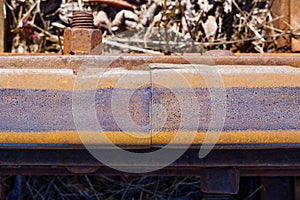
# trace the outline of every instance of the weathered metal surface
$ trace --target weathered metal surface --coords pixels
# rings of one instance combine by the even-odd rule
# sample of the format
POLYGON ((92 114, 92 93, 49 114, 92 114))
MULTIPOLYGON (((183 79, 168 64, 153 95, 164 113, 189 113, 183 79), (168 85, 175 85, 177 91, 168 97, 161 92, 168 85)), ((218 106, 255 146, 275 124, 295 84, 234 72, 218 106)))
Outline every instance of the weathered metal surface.
MULTIPOLYGON (((199 150, 190 149, 176 161, 166 168, 156 171, 151 172, 151 175, 156 175, 185 176, 190 175, 201 176, 204 168, 229 168, 234 167, 239 170, 241 176, 300 176, 300 149, 282 149, 242 150, 214 150, 203 159, 198 158, 199 150)), ((40 174, 72 174, 72 167, 83 168, 91 168, 91 175, 101 175, 105 174, 110 175, 128 174, 128 173, 117 171, 106 166, 97 160, 86 150, 54 150, 32 149, 27 149, 19 150, 6 148, 1 150, 0 165, 0 174, 40 174), (98 167, 98 170, 94 170, 98 167)), ((135 150, 135 152, 145 153, 149 151, 145 150, 135 150)), ((149 175, 148 173, 134 175, 149 175)), ((119 167, 125 164, 119 163, 119 167)), ((131 168, 140 166, 128 166, 131 168)), ((110 150, 100 150, 103 151, 112 151, 110 150)), ((153 151, 158 149, 150 149, 153 151)))
POLYGON ((200 177, 201 183, 201 188, 202 192, 206 193, 217 194, 234 194, 238 193, 239 189, 240 178, 238 170, 234 168, 207 168, 203 170, 202 169, 202 173, 200 177))
MULTIPOLYGON (((278 29, 283 31, 287 31, 291 28, 288 25, 290 21, 290 0, 276 0, 272 1, 272 6, 271 10, 272 12, 273 18, 281 17, 281 20, 279 20, 273 21, 273 25, 278 29)), ((289 35, 283 35, 276 40, 277 48, 279 51, 283 52, 288 51, 291 45, 291 36, 289 35)))
MULTIPOLYGON (((224 84, 221 86, 217 84, 210 87, 217 91, 223 92, 227 96, 224 104, 225 114, 225 121, 221 128, 222 130, 217 144, 222 145, 227 145, 234 144, 235 148, 245 145, 251 147, 254 143, 257 147, 265 144, 274 145, 292 144, 298 147, 299 141, 299 128, 297 124, 300 119, 298 112, 300 106, 298 101, 299 91, 298 79, 300 78, 300 72, 297 68, 285 67, 251 66, 219 66, 214 66, 224 84)), ((162 85, 154 86, 152 96, 154 104, 159 103, 163 105, 167 111, 167 117, 166 122, 159 132, 152 128, 153 133, 152 138, 152 145, 158 147, 169 143, 179 134, 184 135, 179 143, 184 144, 189 144, 194 131, 196 131, 192 144, 197 145, 202 144, 204 140, 212 118, 212 102, 211 95, 208 89, 207 80, 211 77, 205 77, 205 66, 201 66, 193 65, 197 70, 186 65, 182 66, 178 65, 157 65, 153 64, 151 74, 153 83, 158 83, 162 85), (181 108, 191 106, 189 104, 192 93, 183 83, 184 79, 189 82, 189 87, 192 88, 198 101, 199 108, 193 107, 200 110, 191 114, 194 118, 198 118, 197 122, 186 123, 182 125, 183 113, 181 108), (179 101, 180 97, 183 99, 181 103, 179 101), (178 126, 182 126, 180 130, 178 126)), ((162 110, 152 114, 152 121, 158 115, 158 122, 164 117, 160 117, 162 110)), ((155 121, 152 122, 154 128, 155 126, 155 121)))
MULTIPOLYGON (((298 0, 290 0, 290 14, 291 26, 293 27, 293 31, 297 34, 299 35, 300 33, 300 19, 299 15, 300 5, 298 0)), ((297 38, 292 38, 292 51, 297 52, 299 52, 300 50, 300 42, 299 37, 297 38)))
MULTIPOLYGON (((82 104, 73 105, 72 95, 77 94, 84 98, 89 95, 94 95, 95 99, 94 103, 98 118, 104 135, 110 139, 113 143, 121 145, 125 147, 133 146, 137 146, 149 147, 151 139, 147 127, 144 132, 132 130, 131 135, 124 132, 118 127, 111 109, 111 98, 112 92, 120 92, 124 95, 129 94, 134 90, 134 94, 131 98, 129 112, 133 113, 131 116, 133 120, 141 125, 147 125, 149 120, 149 111, 150 93, 149 86, 145 85, 135 90, 136 86, 139 86, 139 81, 127 82, 120 86, 122 87, 114 86, 119 78, 125 75, 134 75, 139 76, 139 80, 150 83, 150 77, 147 71, 109 70, 106 76, 99 80, 93 76, 78 79, 75 87, 75 81, 76 77, 71 69, 36 69, 32 70, 28 69, 2 69, 0 72, 0 91, 1 95, 0 104, 0 116, 1 120, 0 125, 0 140, 2 145, 16 144, 14 146, 24 146, 67 147, 71 145, 79 145, 83 143, 79 136, 73 119, 73 115, 82 104), (97 85, 93 85, 95 78, 98 83, 97 85)), ((100 140, 94 140, 101 130, 86 129, 88 130, 81 130, 81 134, 84 134, 84 142, 90 144, 101 144, 106 145, 100 140)))
POLYGON ((112 6, 125 9, 130 10, 132 10, 136 7, 126 1, 120 0, 115 1, 117 0, 83 0, 83 2, 93 2, 101 4, 106 4, 104 5, 112 6))
MULTIPOLYGON (((195 128, 193 124, 186 124, 180 131, 186 139, 190 139, 192 130, 197 132, 192 142, 194 148, 203 143, 211 116, 211 101, 209 92, 201 71, 205 71, 208 65, 177 65, 171 63, 183 63, 188 61, 181 57, 141 56, 103 57, 105 56, 69 57, 54 56, 12 57, 7 56, 2 59, 0 74, 1 97, 0 102, 0 140, 3 147, 21 146, 56 147, 81 147, 82 141, 77 133, 73 117, 75 108, 72 102, 73 94, 79 94, 84 97, 95 93, 95 108, 99 123, 103 129, 105 135, 116 144, 131 148, 144 147, 144 148, 165 146, 176 135, 181 118, 180 111, 180 106, 188 106, 188 104, 180 105, 170 90, 176 92, 182 99, 189 100, 189 88, 183 85, 180 79, 186 80, 195 93, 199 107, 196 113, 199 117, 199 126, 195 128), (146 127, 142 130, 131 130, 133 135, 128 134, 119 127, 112 109, 111 99, 113 90, 125 95, 132 94, 129 109, 131 119, 139 125, 146 127), (154 116, 159 112, 154 112, 153 103, 160 103, 167 107, 167 120, 160 131, 154 134, 154 116), (106 75, 99 78, 91 71, 89 76, 80 79, 81 83, 75 87, 76 80, 89 67, 106 75), (127 80, 118 85, 117 82, 127 76, 127 80), (113 63, 108 68, 104 65, 105 61, 113 63), (157 85, 157 82, 167 85, 167 88, 157 85), (148 64, 154 62, 168 63, 170 64, 148 64), (40 69, 29 69, 31 65, 40 69), (201 72, 195 71, 194 66, 201 72)), ((216 148, 255 148, 300 147, 299 107, 300 69, 298 68, 299 56, 248 56, 243 61, 242 56, 219 56, 213 57, 213 61, 224 63, 215 66, 224 84, 224 88, 215 87, 216 91, 223 88, 226 95, 226 117, 216 148), (224 65, 235 61, 242 65, 224 65), (287 62, 297 67, 281 66, 287 62), (269 65, 258 65, 259 63, 266 64, 269 58, 269 65), (254 65, 245 65, 255 61, 254 65)), ((99 140, 95 140, 99 130, 83 130, 87 144, 106 144, 99 140)), ((197 63, 208 63, 211 57, 202 57, 198 56, 197 63)), ((189 144, 184 138, 178 144, 189 144)), ((124 121, 128 120, 127 116, 119 117, 124 121)), ((124 110, 124 105, 117 108, 117 110, 124 110)), ((127 103, 120 97, 119 102, 127 103)))
POLYGON ((64 32, 64 55, 74 55, 93 54, 98 55, 102 53, 102 34, 101 30, 93 28, 93 16, 91 12, 85 11, 73 11, 72 24, 72 28, 66 29, 64 32))
MULTIPOLYGON (((272 13, 274 18, 280 17, 280 20, 275 20, 273 23, 275 27, 276 28, 285 32, 290 31, 291 27, 294 32, 294 33, 299 34, 300 24, 299 12, 300 8, 299 1, 297 0, 274 0, 272 3, 272 13)), ((276 39, 277 48, 279 51, 286 52, 286 51, 299 52, 300 50, 300 43, 299 38, 291 38, 291 34, 286 34, 276 39)))
POLYGON ((190 55, 183 56, 177 55, 166 56, 160 55, 153 55, 135 54, 134 56, 125 54, 116 56, 112 55, 97 55, 87 56, 89 55, 81 56, 60 56, 48 54, 47 56, 43 55, 20 55, 12 54, 14 55, 0 54, 0 68, 14 68, 18 69, 23 68, 34 69, 72 69, 76 74, 81 67, 86 67, 87 63, 94 63, 94 66, 98 65, 101 69, 101 63, 106 62, 111 62, 108 68, 116 68, 121 67, 130 70, 149 70, 146 64, 157 63, 188 64, 190 64, 189 57, 193 57, 197 56, 197 62, 205 64, 226 65, 265 65, 269 66, 276 65, 276 66, 280 65, 291 66, 300 68, 300 54, 267 54, 263 55, 259 54, 243 54, 232 56, 212 56, 190 55))
POLYGON ((77 10, 73 11, 72 20, 72 28, 82 28, 93 29, 93 15, 91 11, 84 11, 77 10))

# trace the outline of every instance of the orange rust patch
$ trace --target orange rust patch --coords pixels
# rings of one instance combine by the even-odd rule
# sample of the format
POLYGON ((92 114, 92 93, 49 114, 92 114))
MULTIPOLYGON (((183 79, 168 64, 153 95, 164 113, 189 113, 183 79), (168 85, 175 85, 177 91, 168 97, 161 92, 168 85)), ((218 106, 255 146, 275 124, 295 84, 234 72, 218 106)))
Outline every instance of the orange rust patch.
POLYGON ((0 88, 19 89, 28 89, 51 90, 65 90, 69 91, 76 90, 87 90, 103 88, 136 88, 146 83, 150 83, 150 76, 149 72, 145 71, 132 71, 121 69, 116 69, 108 70, 102 73, 100 69, 92 69, 88 72, 81 72, 78 76, 74 75, 72 69, 0 69, 0 88), (121 79, 122 83, 118 83, 121 79))
MULTIPOLYGON (((300 144, 300 131, 293 131, 289 130, 285 131, 279 130, 281 131, 239 131, 221 132, 220 136, 217 143, 219 145, 237 144, 241 145, 246 144, 300 144)), ((76 131, 57 131, 55 132, 0 132, 0 144, 60 144, 79 145, 84 144, 76 131)), ((164 145, 168 144, 176 136, 177 132, 158 132, 150 138, 148 133, 139 133, 129 134, 122 132, 104 132, 104 134, 113 144, 123 146, 133 146, 148 148, 152 145, 152 147, 164 145)), ((81 135, 84 139, 84 143, 90 145, 102 145, 109 144, 104 141, 99 139, 99 133, 95 132, 82 132, 81 135)), ((197 132, 192 142, 192 145, 202 145, 207 133, 205 132, 197 132)), ((190 132, 180 132, 184 137, 174 145, 187 144, 191 141, 192 133, 190 132)))
MULTIPOLYGON (((221 145, 224 144, 237 144, 241 145, 246 144, 300 144, 300 131, 288 130, 284 131, 280 130, 276 131, 256 131, 251 130, 247 131, 235 131, 221 132, 217 144, 221 145)), ((182 132, 183 136, 179 144, 189 144, 193 135, 195 136, 192 142, 193 145, 199 145, 203 144, 205 138, 208 133, 204 132, 199 132, 195 133, 189 132, 182 132)), ((175 132, 158 132, 152 136, 152 146, 159 145, 164 145, 170 143, 175 137, 177 133, 175 132)))
MULTIPOLYGON (((123 88, 134 89, 143 85, 150 85, 150 72, 138 70, 126 70, 123 68, 108 69, 103 75, 100 69, 93 69, 89 72, 84 72, 85 76, 82 77, 83 74, 75 75, 71 69, 0 69, 0 88, 21 89, 26 89, 65 90, 69 91, 76 90, 85 90, 105 88, 123 88)), ((252 88, 288 87, 300 87, 300 69, 286 66, 214 66, 218 73, 217 75, 201 74, 187 65, 177 65, 169 64, 165 66, 174 67, 169 69, 156 69, 151 72, 153 83, 158 82, 166 85, 172 88, 183 88, 182 79, 186 80, 192 88, 224 87, 217 82, 223 82, 225 88, 239 87, 252 88), (218 81, 213 81, 218 77, 218 81)))
POLYGON ((300 71, 299 69, 287 66, 262 66, 222 65, 211 66, 199 65, 183 65, 161 64, 152 64, 149 66, 153 68, 152 75, 152 79, 154 83, 156 82, 160 83, 162 87, 167 86, 173 88, 183 88, 188 84, 182 84, 182 81, 187 81, 189 85, 188 86, 192 88, 230 88, 234 87, 251 88, 259 88, 282 87, 300 87, 300 71))
MULTIPOLYGON (((104 141, 98 139, 102 137, 100 135, 98 132, 80 132, 80 137, 77 131, 56 131, 54 132, 0 132, 0 143, 3 144, 63 144, 76 145, 80 145, 84 143, 90 145, 109 144, 104 141), (84 141, 81 140, 81 137, 84 137, 84 141)), ((149 147, 150 143, 150 135, 146 133, 133 133, 129 134, 122 132, 103 132, 104 135, 113 143, 117 145, 132 146, 140 146, 149 147)))

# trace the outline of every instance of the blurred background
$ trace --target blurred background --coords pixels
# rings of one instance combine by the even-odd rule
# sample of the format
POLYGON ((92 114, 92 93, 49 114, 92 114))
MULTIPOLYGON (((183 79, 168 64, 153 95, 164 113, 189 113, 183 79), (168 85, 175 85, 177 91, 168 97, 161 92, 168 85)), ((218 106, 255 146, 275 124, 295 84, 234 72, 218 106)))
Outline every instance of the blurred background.
POLYGON ((299 39, 300 33, 299 20, 297 16, 297 0, 76 0, 1 0, 1 19, 0 24, 1 36, 0 50, 7 52, 20 53, 59 53, 63 47, 63 31, 71 25, 72 10, 92 10, 94 17, 94 27, 102 30, 103 36, 104 53, 139 52, 132 47, 141 47, 140 51, 149 49, 160 52, 171 53, 178 49, 182 52, 199 52, 214 49, 226 49, 234 52, 247 53, 253 52, 258 53, 266 53, 300 51, 299 39), (127 44, 126 48, 123 44, 127 44))

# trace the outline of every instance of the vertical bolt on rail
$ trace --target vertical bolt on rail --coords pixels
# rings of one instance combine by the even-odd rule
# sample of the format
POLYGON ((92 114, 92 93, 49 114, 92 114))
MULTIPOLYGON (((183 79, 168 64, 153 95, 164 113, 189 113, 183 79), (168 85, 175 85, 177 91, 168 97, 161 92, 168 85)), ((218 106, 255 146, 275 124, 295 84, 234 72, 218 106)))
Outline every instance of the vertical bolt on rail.
POLYGON ((91 11, 73 11, 72 21, 71 26, 73 28, 80 28, 93 29, 93 16, 91 11))
POLYGON ((66 29, 64 33, 64 55, 85 55, 89 54, 98 55, 102 53, 102 35, 101 30, 94 29, 93 20, 93 15, 91 11, 73 11, 72 21, 71 28, 66 29))

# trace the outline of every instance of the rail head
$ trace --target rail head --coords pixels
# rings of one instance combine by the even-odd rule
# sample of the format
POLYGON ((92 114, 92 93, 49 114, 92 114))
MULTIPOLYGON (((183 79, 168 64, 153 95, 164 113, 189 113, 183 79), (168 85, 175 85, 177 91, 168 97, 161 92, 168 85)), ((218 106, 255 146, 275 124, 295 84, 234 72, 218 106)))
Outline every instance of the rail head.
POLYGON ((284 148, 299 147, 299 95, 300 71, 298 67, 300 60, 300 55, 268 55, 264 56, 250 55, 239 55, 201 56, 188 54, 183 56, 137 55, 105 56, 44 56, 40 55, 30 56, 0 56, 1 64, 0 74, 1 100, 0 104, 1 108, 0 136, 2 148, 83 148, 82 144, 96 144, 105 146, 110 141, 125 148, 137 148, 164 147, 181 132, 181 137, 174 143, 176 148, 189 144, 197 148, 205 143, 208 133, 217 130, 219 134, 215 146, 221 148, 284 148), (76 117, 86 123, 90 122, 87 102, 92 103, 101 131, 92 127, 78 128, 76 117), (213 117, 217 117, 221 112, 224 118, 217 118, 221 124, 213 124, 213 117), (94 139, 99 136, 99 132, 104 133, 104 138, 94 139))

